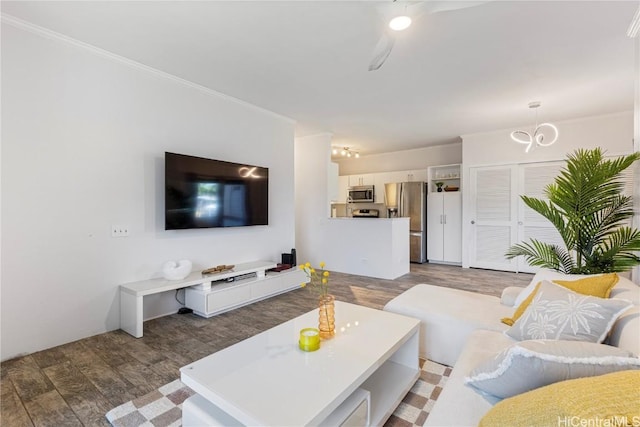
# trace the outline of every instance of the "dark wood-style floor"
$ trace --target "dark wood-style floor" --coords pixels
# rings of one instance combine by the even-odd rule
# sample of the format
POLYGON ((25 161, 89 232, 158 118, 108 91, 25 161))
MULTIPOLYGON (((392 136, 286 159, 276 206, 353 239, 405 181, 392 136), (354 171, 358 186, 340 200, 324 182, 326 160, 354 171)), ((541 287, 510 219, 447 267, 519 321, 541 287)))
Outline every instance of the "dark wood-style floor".
MULTIPOLYGON (((172 315, 145 322, 143 338, 136 339, 120 330, 102 334, 1 363, 0 425, 9 427, 26 426, 109 426, 104 414, 114 407, 154 390, 180 377, 178 368, 306 312, 316 307, 316 296, 305 289, 299 289, 207 320, 194 315, 172 315)), ((379 309, 395 296, 418 283, 426 283, 499 296, 505 286, 524 286, 530 282, 532 275, 471 269, 431 264, 411 265, 411 273, 393 281, 336 273, 332 274, 330 286, 337 299, 379 309)))

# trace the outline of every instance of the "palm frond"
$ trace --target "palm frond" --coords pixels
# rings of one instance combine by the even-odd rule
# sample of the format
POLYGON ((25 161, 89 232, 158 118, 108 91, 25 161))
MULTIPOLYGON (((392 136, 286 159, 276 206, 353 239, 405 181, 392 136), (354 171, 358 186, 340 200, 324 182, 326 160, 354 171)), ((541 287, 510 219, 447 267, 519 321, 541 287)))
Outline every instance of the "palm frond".
POLYGON ((531 239, 530 243, 522 243, 511 246, 505 255, 507 259, 512 259, 518 256, 524 256, 526 261, 531 265, 562 271, 569 273, 573 266, 573 261, 567 252, 558 246, 539 241, 535 239, 531 239))

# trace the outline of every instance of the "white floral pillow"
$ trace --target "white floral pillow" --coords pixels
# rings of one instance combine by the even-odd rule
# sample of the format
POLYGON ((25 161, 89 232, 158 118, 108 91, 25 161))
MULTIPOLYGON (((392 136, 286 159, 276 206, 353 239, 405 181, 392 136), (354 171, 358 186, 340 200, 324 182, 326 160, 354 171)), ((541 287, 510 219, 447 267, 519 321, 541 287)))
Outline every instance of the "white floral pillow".
POLYGON ((517 340, 546 339, 584 341, 602 343, 618 317, 633 305, 631 301, 619 299, 605 299, 579 294, 568 289, 545 280, 541 282, 540 287, 533 300, 520 318, 504 333, 517 340))

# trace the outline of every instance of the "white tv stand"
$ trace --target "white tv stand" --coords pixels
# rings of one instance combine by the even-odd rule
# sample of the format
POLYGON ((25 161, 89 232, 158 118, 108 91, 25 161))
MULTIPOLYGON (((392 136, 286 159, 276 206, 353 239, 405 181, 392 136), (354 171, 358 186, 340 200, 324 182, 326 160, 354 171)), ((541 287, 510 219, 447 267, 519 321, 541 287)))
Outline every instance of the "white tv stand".
MULTIPOLYGON (((300 287, 301 283, 308 282, 306 274, 301 269, 293 268, 292 269, 280 272, 268 272, 251 277, 229 282, 212 283, 210 287, 193 286, 185 290, 185 305, 194 310, 194 313, 206 318, 283 293, 300 287)), ((247 272, 237 272, 233 277, 245 274, 247 272)))
POLYGON ((143 336, 143 296, 184 288, 188 288, 185 291, 186 306, 193 309, 196 314, 207 317, 264 299, 299 287, 301 283, 308 281, 305 272, 295 268, 278 273, 274 272, 266 273, 266 270, 276 267, 276 263, 263 261, 257 261, 237 265, 231 270, 216 274, 202 275, 201 271, 194 272, 182 280, 170 280, 159 278, 120 285, 120 328, 138 339, 143 336), (256 277, 230 282, 214 283, 217 281, 247 274, 255 273, 256 277))

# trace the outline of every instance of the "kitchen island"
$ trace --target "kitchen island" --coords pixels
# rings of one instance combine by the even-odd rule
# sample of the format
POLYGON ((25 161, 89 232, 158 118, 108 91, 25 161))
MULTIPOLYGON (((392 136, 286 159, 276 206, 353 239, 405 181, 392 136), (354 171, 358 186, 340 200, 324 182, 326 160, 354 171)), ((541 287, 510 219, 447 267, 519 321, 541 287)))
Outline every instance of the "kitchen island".
POLYGON ((323 259, 330 270, 339 272, 385 279, 394 279, 403 275, 409 273, 409 218, 358 218, 340 217, 338 218, 328 218, 323 225, 323 236, 321 244, 325 248, 317 253, 323 253, 323 259))

